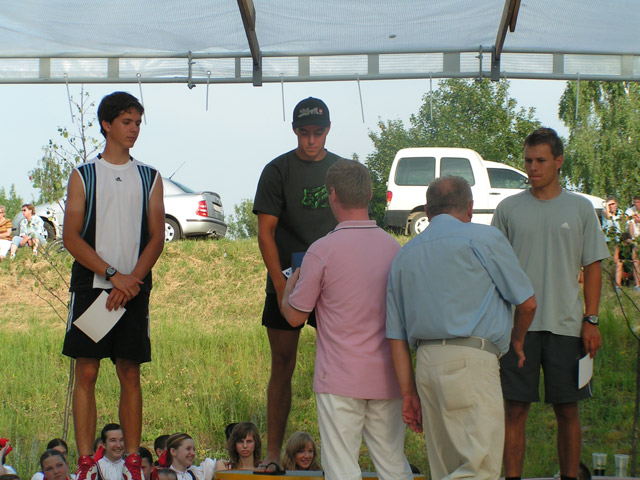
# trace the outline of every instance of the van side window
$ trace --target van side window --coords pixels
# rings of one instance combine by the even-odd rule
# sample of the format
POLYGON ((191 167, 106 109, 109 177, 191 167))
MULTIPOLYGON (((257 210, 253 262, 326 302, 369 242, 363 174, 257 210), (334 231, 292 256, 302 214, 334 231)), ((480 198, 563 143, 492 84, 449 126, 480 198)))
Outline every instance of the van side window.
POLYGON ((397 164, 395 176, 395 182, 397 185, 412 186, 428 186, 435 178, 435 157, 408 157, 399 159, 397 164))
POLYGON ((472 168, 469 159, 465 158, 447 157, 441 157, 441 164, 440 177, 451 176, 458 176, 464 178, 472 187, 475 183, 475 180, 472 168))
POLYGON ((527 177, 517 172, 511 170, 500 168, 487 168, 491 187, 493 188, 514 189, 525 189, 527 186, 527 177))

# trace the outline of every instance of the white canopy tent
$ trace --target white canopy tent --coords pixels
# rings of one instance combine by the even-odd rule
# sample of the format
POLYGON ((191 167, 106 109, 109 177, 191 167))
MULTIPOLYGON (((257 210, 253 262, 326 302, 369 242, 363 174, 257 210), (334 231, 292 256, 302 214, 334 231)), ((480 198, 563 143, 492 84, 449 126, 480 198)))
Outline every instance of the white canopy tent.
POLYGON ((440 0, 253 0, 4 0, 0 4, 0 83, 187 83, 250 83, 413 78, 472 77, 551 79, 639 80, 640 76, 640 3, 636 0, 440 0))

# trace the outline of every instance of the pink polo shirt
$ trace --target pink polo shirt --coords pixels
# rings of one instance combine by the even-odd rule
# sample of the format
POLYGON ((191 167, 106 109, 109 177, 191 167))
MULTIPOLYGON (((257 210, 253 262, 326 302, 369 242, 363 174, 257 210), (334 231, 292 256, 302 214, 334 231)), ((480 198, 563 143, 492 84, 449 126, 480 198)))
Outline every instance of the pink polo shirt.
POLYGON ((385 334, 386 294, 387 280, 392 261, 400 249, 398 242, 377 226, 374 221, 350 221, 340 223, 333 231, 310 246, 304 258, 298 282, 289 299, 290 304, 299 311, 309 312, 316 307, 317 331, 317 343, 314 378, 314 391, 361 399, 382 399, 399 398, 401 394, 392 362, 389 344, 385 334))

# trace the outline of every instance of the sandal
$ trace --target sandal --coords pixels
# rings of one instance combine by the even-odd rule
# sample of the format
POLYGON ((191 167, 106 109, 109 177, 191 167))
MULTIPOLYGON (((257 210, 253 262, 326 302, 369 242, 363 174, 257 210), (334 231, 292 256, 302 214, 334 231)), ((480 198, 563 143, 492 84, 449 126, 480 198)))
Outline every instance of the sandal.
POLYGON ((258 466, 265 468, 265 471, 253 471, 253 474, 260 475, 285 475, 286 471, 281 468, 276 462, 271 462, 267 464, 258 466), (267 470, 272 466, 276 468, 272 471, 267 470))

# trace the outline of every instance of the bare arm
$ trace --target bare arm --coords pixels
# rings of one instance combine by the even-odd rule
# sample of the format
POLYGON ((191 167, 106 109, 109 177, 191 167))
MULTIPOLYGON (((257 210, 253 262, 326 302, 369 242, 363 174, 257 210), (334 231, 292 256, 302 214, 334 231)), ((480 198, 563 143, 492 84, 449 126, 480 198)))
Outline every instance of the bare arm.
POLYGON ((287 281, 283 294, 282 301, 280 305, 281 311, 283 315, 291 326, 296 327, 303 324, 307 319, 309 315, 309 312, 303 312, 290 305, 289 298, 296 284, 299 277, 300 269, 298 268, 287 281))
POLYGON ((422 418, 420 400, 417 392, 409 348, 407 340, 389 339, 393 363, 401 390, 402 396, 402 417, 404 422, 414 431, 418 433, 422 432, 422 418))
POLYGON ((537 306, 534 294, 521 304, 516 306, 514 320, 514 324, 511 335, 511 342, 515 352, 519 359, 518 362, 518 367, 522 368, 525 361, 525 357, 523 349, 525 336, 533 320, 537 306))
POLYGON ((268 272, 273 282, 277 294, 278 304, 281 308, 286 279, 282 273, 280 260, 275 240, 275 232, 278 222, 278 217, 271 215, 262 213, 258 213, 258 242, 262 257, 268 272))
MULTIPOLYGON (((584 266, 584 290, 585 316, 598 314, 601 291, 602 275, 601 262, 597 261, 588 265, 584 266)), ((585 350, 589 353, 591 357, 594 357, 601 345, 601 339, 598 327, 587 322, 582 322, 581 336, 584 344, 585 350)))

